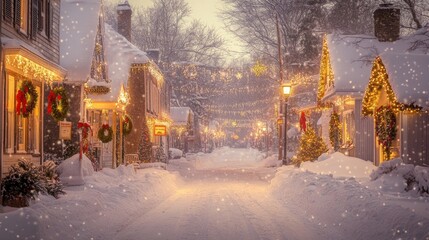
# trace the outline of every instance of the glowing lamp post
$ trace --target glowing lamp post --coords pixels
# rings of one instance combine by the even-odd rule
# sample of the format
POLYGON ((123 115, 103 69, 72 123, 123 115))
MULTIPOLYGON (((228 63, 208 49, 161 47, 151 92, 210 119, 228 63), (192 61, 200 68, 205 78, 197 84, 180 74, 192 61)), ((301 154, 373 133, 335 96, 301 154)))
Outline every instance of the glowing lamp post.
POLYGON ((287 84, 283 84, 281 88, 282 88, 282 93, 284 97, 284 125, 283 144, 283 152, 284 150, 283 157, 283 164, 289 164, 289 162, 287 156, 287 121, 288 97, 290 96, 291 92, 291 85, 287 84))

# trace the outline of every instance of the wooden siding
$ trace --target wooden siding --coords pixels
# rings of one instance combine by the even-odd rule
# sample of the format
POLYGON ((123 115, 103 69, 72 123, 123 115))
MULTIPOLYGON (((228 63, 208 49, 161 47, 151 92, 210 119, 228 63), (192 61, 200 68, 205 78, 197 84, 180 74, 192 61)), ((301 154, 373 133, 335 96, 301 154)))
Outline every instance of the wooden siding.
POLYGON ((429 155, 428 151, 429 147, 429 114, 401 114, 402 127, 401 136, 401 155, 404 163, 407 163, 416 165, 429 166, 429 155))
MULTIPOLYGON (((1 18, 2 22, 1 27, 1 35, 10 38, 14 39, 18 39, 28 44, 36 49, 41 53, 48 59, 58 65, 60 57, 59 42, 60 38, 59 34, 60 18, 60 0, 53 0, 52 2, 53 20, 51 34, 51 38, 49 39, 43 34, 37 33, 36 39, 30 39, 30 35, 31 29, 29 29, 28 37, 18 32, 10 22, 3 21, 3 17, 1 18)), ((28 26, 31 28, 31 25, 28 26)))
POLYGON ((356 150, 355 153, 356 157, 360 158, 365 160, 374 162, 374 145, 375 147, 374 128, 373 119, 370 117, 364 117, 361 113, 362 104, 362 100, 355 100, 355 123, 356 133, 355 137, 356 141, 355 146, 356 150))

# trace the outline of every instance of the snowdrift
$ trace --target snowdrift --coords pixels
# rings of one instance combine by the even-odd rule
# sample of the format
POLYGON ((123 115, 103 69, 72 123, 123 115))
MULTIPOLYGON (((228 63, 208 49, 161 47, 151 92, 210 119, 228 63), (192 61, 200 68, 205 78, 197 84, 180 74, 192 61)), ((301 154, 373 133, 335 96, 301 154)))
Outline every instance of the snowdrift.
POLYGON ((84 177, 90 176, 94 174, 94 170, 90 159, 86 155, 82 154, 82 161, 79 160, 79 154, 76 154, 71 157, 63 161, 57 168, 60 178, 61 182, 65 185, 72 186, 78 186, 84 184, 84 177))

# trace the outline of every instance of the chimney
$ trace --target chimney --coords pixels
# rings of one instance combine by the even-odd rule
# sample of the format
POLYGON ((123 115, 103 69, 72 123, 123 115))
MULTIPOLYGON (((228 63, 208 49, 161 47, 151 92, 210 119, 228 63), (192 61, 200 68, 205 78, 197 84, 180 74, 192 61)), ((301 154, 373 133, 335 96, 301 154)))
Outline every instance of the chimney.
POLYGON ((121 4, 118 4, 117 9, 118 32, 123 36, 129 41, 131 41, 131 19, 132 11, 130 6, 127 0, 125 0, 125 2, 121 4))
POLYGON ((147 52, 146 53, 149 58, 150 59, 156 63, 157 64, 159 64, 160 58, 160 50, 158 49, 149 49, 145 51, 147 52))
POLYGON ((390 3, 386 3, 384 4, 380 4, 378 8, 374 12, 374 33, 380 42, 393 42, 399 39, 400 31, 400 9, 395 7, 390 3))

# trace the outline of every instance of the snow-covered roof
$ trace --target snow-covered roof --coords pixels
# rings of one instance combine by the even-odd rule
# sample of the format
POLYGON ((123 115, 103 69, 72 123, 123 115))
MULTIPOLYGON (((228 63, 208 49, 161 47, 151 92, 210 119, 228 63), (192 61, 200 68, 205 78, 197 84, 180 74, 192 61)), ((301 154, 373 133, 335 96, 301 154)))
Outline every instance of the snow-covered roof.
POLYGON ((388 53, 402 53, 427 54, 429 49, 420 43, 423 41, 429 41, 429 25, 409 35, 402 38, 394 42, 380 42, 375 36, 357 35, 339 35, 333 34, 327 35, 327 43, 329 51, 329 58, 333 73, 334 79, 334 87, 325 92, 324 97, 328 97, 334 94, 342 94, 357 93, 361 96, 364 92, 369 80, 373 61, 377 55, 388 53))
POLYGON ((67 80, 74 82, 85 82, 90 76, 91 66, 95 45, 95 40, 101 7, 101 0, 61 0, 61 7, 60 42, 60 65, 68 70, 67 80))
POLYGON ((188 121, 188 118, 189 114, 192 114, 192 110, 188 107, 171 107, 170 110, 170 114, 171 118, 173 121, 173 125, 186 125, 188 121))
POLYGON ((388 74, 388 79, 397 99, 400 103, 409 104, 413 102, 418 105, 425 108, 429 108, 429 55, 417 54, 399 54, 385 53, 380 56, 388 74))
POLYGON ((131 64, 136 63, 149 63, 150 61, 145 52, 141 50, 131 43, 124 37, 114 30, 110 25, 106 24, 105 27, 105 36, 104 40, 106 52, 105 53, 106 60, 108 67, 108 75, 111 82, 109 83, 111 90, 108 94, 90 96, 93 101, 105 101, 116 102, 119 95, 122 83, 126 87, 130 72, 131 64))

